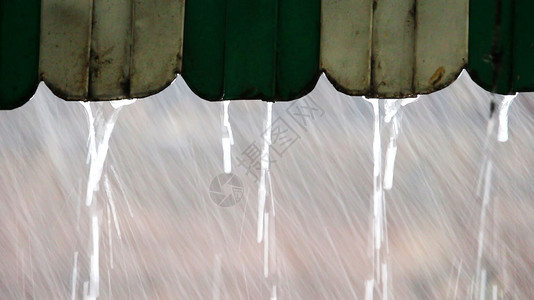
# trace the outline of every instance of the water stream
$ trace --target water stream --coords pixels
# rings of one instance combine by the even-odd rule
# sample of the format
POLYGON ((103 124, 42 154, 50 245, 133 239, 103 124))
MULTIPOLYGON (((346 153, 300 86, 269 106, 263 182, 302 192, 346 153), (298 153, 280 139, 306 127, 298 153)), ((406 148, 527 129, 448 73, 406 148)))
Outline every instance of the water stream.
POLYGON ((418 98, 396 99, 371 99, 363 98, 372 105, 374 118, 373 143, 373 188, 371 222, 371 234, 372 240, 371 244, 372 270, 372 277, 368 278, 365 283, 365 299, 388 299, 393 297, 391 269, 391 261, 389 249, 387 227, 387 208, 386 203, 385 190, 390 190, 393 186, 394 170, 397 151, 397 141, 400 132, 403 107, 418 100, 418 98), (388 144, 385 155, 383 150, 382 141, 384 137, 388 139, 388 144))
MULTIPOLYGON (((504 259, 489 255, 499 252, 496 248, 501 238, 499 235, 501 234, 498 223, 488 226, 488 216, 492 216, 495 212, 496 208, 496 199, 493 199, 491 192, 494 187, 492 182, 493 178, 494 161, 497 142, 506 142, 509 136, 508 131, 508 114, 510 107, 517 95, 503 96, 499 101, 500 96, 492 95, 493 107, 497 106, 498 112, 492 110, 488 121, 483 151, 482 167, 479 174, 476 193, 477 198, 481 200, 480 217, 478 231, 475 275, 470 288, 472 299, 485 299, 491 293, 491 299, 498 299, 499 294, 507 293, 505 286, 488 282, 488 276, 494 277, 498 274, 488 273, 488 268, 494 269, 493 265, 497 264, 496 260, 504 259), (492 249, 487 249, 489 247, 487 241, 488 235, 493 237, 492 249), (495 127, 497 121, 499 126, 495 133, 495 127)), ((493 270, 492 272, 496 273, 505 272, 505 270, 493 270)), ((492 220, 494 224, 497 221, 492 220)))
MULTIPOLYGON (((89 164, 89 173, 87 185, 85 205, 89 211, 91 236, 89 240, 89 271, 88 280, 83 281, 83 299, 95 299, 99 297, 100 293, 100 238, 101 230, 100 226, 103 218, 101 206, 107 204, 108 218, 108 225, 110 228, 111 218, 109 212, 112 211, 114 226, 119 237, 121 236, 114 202, 111 193, 111 189, 107 173, 103 176, 104 167, 109 150, 109 145, 110 139, 121 109, 125 106, 134 103, 136 100, 123 100, 121 101, 111 101, 109 104, 111 106, 111 114, 106 116, 105 107, 108 103, 102 102, 96 103, 84 102, 80 102, 86 112, 89 126, 88 147, 87 163, 89 164), (104 179, 104 188, 107 199, 107 203, 97 203, 95 195, 99 192, 102 176, 104 179)), ((73 271, 72 288, 72 297, 76 299, 76 293, 78 270, 77 272, 78 261, 77 263, 78 252, 75 252, 75 259, 73 271)), ((109 232, 110 240, 110 267, 113 268, 112 247, 111 232, 109 232)))

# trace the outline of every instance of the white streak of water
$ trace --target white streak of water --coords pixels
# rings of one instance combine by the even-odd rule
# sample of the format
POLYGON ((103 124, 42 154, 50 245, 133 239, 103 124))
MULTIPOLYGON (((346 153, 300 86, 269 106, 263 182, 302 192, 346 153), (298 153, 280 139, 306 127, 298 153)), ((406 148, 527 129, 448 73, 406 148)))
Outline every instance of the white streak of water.
POLYGON ((89 293, 86 299, 96 299, 99 295, 99 285, 100 281, 99 270, 99 233, 100 235, 98 215, 93 215, 91 219, 92 244, 92 253, 90 257, 90 266, 89 293))
MULTIPOLYGON (((116 209, 111 190, 111 188, 108 175, 106 174, 104 177, 104 183, 106 194, 108 198, 108 202, 111 209, 112 217, 113 215, 114 226, 116 231, 119 238, 120 239, 122 239, 121 235, 121 231, 120 229, 116 211, 116 209)), ((111 231, 110 234, 111 236, 111 231)))
MULTIPOLYGON (((485 226, 486 222, 486 218, 488 211, 488 205, 490 201, 492 170, 493 167, 491 159, 487 165, 484 178, 484 188, 483 201, 481 211, 479 228, 478 237, 478 242, 477 257, 475 281, 475 294, 481 295, 484 291, 484 289, 480 289, 482 282, 482 273, 486 274, 485 271, 482 267, 482 258, 484 246, 485 226)), ((484 285, 485 288, 485 282, 484 285)))
POLYGON ((487 278, 487 273, 485 269, 482 269, 481 276, 480 287, 479 285, 480 291, 480 295, 479 299, 481 300, 485 300, 485 296, 486 288, 485 290, 487 278))
POLYGON ((513 95, 506 95, 502 101, 499 107, 499 118, 498 137, 498 141, 501 142, 505 142, 507 141, 509 136, 508 133, 508 123, 509 109, 512 103, 517 96, 517 94, 513 95))
POLYGON ((397 151, 397 139, 400 131, 399 124, 398 114, 400 107, 400 100, 396 99, 391 99, 386 101, 384 105, 385 111, 384 121, 391 126, 390 139, 386 152, 386 157, 384 175, 384 189, 389 191, 392 187, 393 183, 393 178, 395 162, 397 151))
POLYGON ((372 104, 374 117, 373 146, 373 188, 371 225, 373 280, 366 280, 366 299, 371 299, 375 296, 375 292, 382 299, 389 299, 392 294, 391 288, 392 284, 391 278, 387 226, 387 209, 385 195, 385 190, 391 189, 393 185, 394 169, 397 152, 397 141, 400 131, 400 114, 402 111, 402 107, 418 100, 419 97, 399 100, 399 99, 380 100, 378 99, 368 99, 364 97, 365 100, 372 104), (389 132, 389 141, 385 155, 383 154, 382 137, 383 125, 389 132))
POLYGON ((484 154, 482 162, 482 167, 481 167, 477 181, 477 185, 476 192, 477 197, 482 197, 482 193, 484 181, 484 178, 488 164, 491 159, 491 154, 493 150, 493 135, 495 124, 495 119, 493 116, 489 119, 486 131, 486 137, 484 143, 483 150, 484 148, 484 154))
POLYGON ((260 159, 261 163, 260 179, 258 191, 258 212, 257 235, 257 240, 259 244, 263 239, 263 235, 264 217, 266 197, 267 192, 266 187, 266 179, 270 164, 269 148, 271 144, 272 116, 272 107, 273 103, 267 102, 266 120, 264 124, 263 145, 260 159))
POLYGON ((374 279, 370 279, 365 281, 365 300, 373 300, 374 283, 374 279))
POLYGON ((130 215, 133 219, 134 215, 133 212, 129 203, 128 198, 122 184, 121 179, 113 166, 114 165, 110 165, 110 168, 114 177, 116 180, 119 186, 120 191, 127 206, 130 215))
POLYGON ((74 254, 74 261, 72 274, 71 283, 71 300, 75 300, 76 298, 77 283, 78 275, 78 253, 77 250, 74 254))
POLYGON ((94 192, 98 190, 98 185, 102 176, 103 167, 109 148, 109 141, 117 119, 122 106, 119 106, 113 110, 112 114, 109 120, 106 121, 104 127, 104 132, 101 139, 98 144, 96 140, 95 120, 90 106, 91 105, 83 101, 82 104, 86 109, 88 116, 90 125, 91 125, 89 136, 90 141, 89 146, 89 157, 90 169, 87 187, 86 202, 86 206, 90 206, 92 204, 94 192))
POLYGON ((271 176, 269 171, 266 176, 268 181, 269 202, 266 203, 266 214, 264 215, 265 231, 264 235, 265 241, 265 256, 264 275, 269 278, 268 282, 271 284, 271 299, 277 299, 278 274, 278 270, 276 238, 276 223, 275 202, 275 198, 273 193, 271 176))
POLYGON ((386 124, 389 124, 390 128, 390 137, 388 146, 386 152, 384 175, 384 190, 391 190, 393 183, 395 162, 397 153, 397 141, 400 133, 401 125, 401 116, 403 107, 411 103, 418 102, 419 96, 414 98, 398 99, 393 99, 383 100, 385 113, 384 120, 386 124))
POLYGON ((111 231, 111 220, 110 211, 110 207, 109 203, 106 207, 107 215, 107 221, 108 237, 109 249, 110 265, 112 269, 114 265, 113 256, 113 241, 111 231))
MULTIPOLYGON (((379 255, 379 251, 381 247, 383 239, 382 235, 383 233, 383 209, 382 205, 383 194, 381 173, 382 163, 382 153, 380 129, 380 104, 378 99, 371 99, 374 113, 374 126, 373 149, 373 160, 374 164, 373 173, 373 205, 374 227, 375 255, 379 255)), ((379 274, 379 270, 378 272, 375 274, 379 274)), ((377 261, 375 257, 375 262, 377 261)))
POLYGON ((275 285, 272 287, 270 300, 277 300, 277 286, 275 285))
POLYGON ((222 140, 223 154, 224 168, 224 172, 228 174, 232 172, 231 153, 231 147, 234 143, 233 134, 230 122, 229 121, 229 109, 230 101, 222 101, 223 111, 222 123, 223 131, 222 140))
POLYGON ((266 279, 269 275, 269 214, 267 211, 264 215, 264 276, 266 279))
MULTIPOLYGON (((89 127, 88 148, 88 153, 87 162, 89 165, 89 173, 87 185, 85 205, 90 208, 91 224, 91 232, 92 240, 90 250, 89 281, 84 283, 84 292, 83 294, 85 299, 96 299, 99 295, 100 276, 99 263, 99 251, 100 229, 99 224, 98 211, 94 200, 95 192, 99 190, 99 184, 101 180, 105 161, 109 150, 109 142, 120 111, 123 106, 131 104, 136 100, 123 100, 121 101, 111 101, 110 103, 113 109, 110 117, 106 121, 103 111, 97 111, 95 115, 89 102, 81 102, 87 114, 89 127)), ((114 215, 114 219, 117 232, 120 238, 120 233, 108 177, 105 175, 105 191, 108 197, 111 209, 114 215)), ((104 104, 100 103, 95 105, 102 109, 104 104)))

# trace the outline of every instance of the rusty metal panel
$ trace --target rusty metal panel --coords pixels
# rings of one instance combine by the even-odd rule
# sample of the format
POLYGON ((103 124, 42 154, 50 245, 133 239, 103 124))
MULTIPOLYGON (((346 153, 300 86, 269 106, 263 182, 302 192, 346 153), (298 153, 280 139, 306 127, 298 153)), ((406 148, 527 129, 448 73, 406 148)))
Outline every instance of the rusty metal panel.
POLYGON ((337 87, 351 94, 367 94, 370 88, 371 62, 371 30, 373 6, 373 1, 349 0, 344 1, 334 0, 322 0, 321 30, 320 53, 321 67, 327 74, 337 87))
POLYGON ((468 0, 418 0, 416 12, 416 42, 415 75, 414 79, 415 93, 419 94, 424 93, 430 93, 446 86, 456 79, 467 62, 468 33, 468 0))
POLYGON ((89 99, 107 100, 125 98, 129 97, 130 89, 130 67, 131 37, 132 9, 130 0, 93 0, 93 22, 91 48, 90 77, 89 88, 89 99))
POLYGON ((407 96, 413 94, 413 87, 412 82, 413 78, 415 41, 415 0, 404 0, 400 1, 376 1, 373 20, 372 67, 372 95, 378 97, 397 98, 407 96))
POLYGON ((398 98, 423 93, 428 93, 444 87, 456 79, 467 61, 467 38, 468 0, 402 0, 394 1, 350 0, 344 1, 322 0, 321 63, 323 69, 338 90, 353 95, 365 95, 377 98, 398 98))
POLYGON ((142 97, 158 92, 170 84, 181 70, 184 12, 185 0, 134 0, 133 35, 133 43, 131 65, 131 97, 142 97))
POLYGON ((79 100, 87 98, 89 72, 89 59, 92 6, 92 0, 42 0, 40 59, 40 69, 41 77, 55 93, 65 99, 72 100, 79 100))

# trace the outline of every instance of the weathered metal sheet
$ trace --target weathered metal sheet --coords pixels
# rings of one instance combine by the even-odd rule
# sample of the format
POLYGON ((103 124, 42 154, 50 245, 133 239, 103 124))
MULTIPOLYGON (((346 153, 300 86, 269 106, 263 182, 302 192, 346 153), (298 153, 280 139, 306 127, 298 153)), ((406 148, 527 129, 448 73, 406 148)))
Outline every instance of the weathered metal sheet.
POLYGON ((40 1, 36 0, 0 0, 0 109, 12 109, 20 106, 27 102, 34 93, 38 85, 39 45, 40 11, 40 1))
POLYGON ((413 94, 413 83, 415 39, 415 0, 403 0, 401 1, 379 1, 375 2, 373 21, 372 52, 371 91, 373 97, 378 97, 397 98, 413 94))
POLYGON ((182 75, 192 90, 207 100, 242 99, 289 100, 300 96, 314 84, 318 76, 319 66, 320 4, 319 0, 295 0, 279 1, 265 0, 255 1, 237 0, 215 1, 186 1, 184 39, 184 58, 182 75))
POLYGON ((173 80, 180 69, 183 29, 184 0, 173 1, 139 0, 43 0, 41 43, 40 71, 42 78, 57 95, 69 100, 106 100, 148 96, 161 90, 173 80))
POLYGON ((349 0, 344 1, 322 0, 247 1, 243 0, 160 0, 42 0, 41 28, 39 45, 39 4, 37 0, 0 1, 0 99, 2 107, 15 107, 29 98, 37 85, 36 64, 43 79, 57 95, 70 100, 103 100, 147 96, 167 86, 179 71, 196 94, 209 100, 240 99, 290 100, 301 96, 313 87, 321 67, 339 90, 353 95, 392 98, 432 92, 449 84, 456 78, 469 57, 468 69, 473 79, 487 90, 503 94, 534 90, 534 27, 528 19, 534 10, 534 1, 524 0, 463 0, 401 0, 397 1, 349 0))
POLYGON ((380 98, 398 98, 420 93, 429 93, 450 84, 461 71, 466 62, 467 54, 467 0, 434 0, 364 1, 350 0, 344 1, 322 0, 321 66, 329 78, 340 91, 353 95, 364 95, 380 98))
POLYGON ((371 61, 372 29, 373 1, 349 0, 344 1, 334 0, 322 0, 321 53, 321 67, 327 74, 332 82, 341 89, 351 94, 357 94, 361 95, 368 94, 370 89, 371 67, 371 61))
POLYGON ((416 14, 415 73, 414 81, 415 93, 419 94, 432 92, 447 86, 457 78, 463 68, 467 63, 468 0, 417 0, 416 14))
POLYGON ((87 98, 89 78, 89 62, 92 7, 92 0, 42 0, 41 36, 40 55, 40 69, 41 77, 56 94, 68 100, 81 100, 87 98))
POLYGON ((135 97, 141 97, 158 92, 173 81, 177 73, 181 71, 183 26, 185 0, 134 0, 133 35, 133 44, 131 64, 130 68, 131 82, 130 96, 135 97))
POLYGON ((131 0, 93 0, 93 23, 91 45, 91 55, 89 81, 89 99, 107 100, 124 98, 129 97, 130 91, 130 76, 131 48, 132 36, 131 32, 132 16, 133 13, 131 0))
POLYGON ((517 92, 534 91, 534 86, 534 35, 534 24, 530 21, 534 10, 534 2, 529 0, 496 0, 492 1, 472 0, 470 4, 469 39, 469 62, 468 69, 472 79, 484 89, 501 94, 513 94, 517 92))

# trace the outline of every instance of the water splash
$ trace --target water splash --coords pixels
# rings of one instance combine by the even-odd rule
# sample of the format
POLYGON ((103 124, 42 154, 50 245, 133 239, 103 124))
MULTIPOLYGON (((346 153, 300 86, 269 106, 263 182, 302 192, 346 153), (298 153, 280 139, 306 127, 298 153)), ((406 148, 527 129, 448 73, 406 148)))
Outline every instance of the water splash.
POLYGON ((505 142, 507 141, 509 136, 508 133, 508 121, 509 109, 511 105, 517 96, 517 92, 515 95, 506 95, 501 102, 500 106, 499 107, 499 120, 498 137, 498 141, 501 142, 505 142))
POLYGON ((228 174, 232 172, 231 152, 231 148, 234 144, 233 134, 231 125, 229 121, 229 109, 230 101, 223 101, 222 104, 223 111, 222 116, 222 127, 223 131, 222 136, 223 160, 224 164, 224 173, 228 174))
MULTIPOLYGON (((100 213, 94 198, 96 193, 99 189, 100 182, 102 178, 104 166, 109 148, 109 142, 118 117, 119 113, 124 106, 134 103, 136 100, 124 100, 120 101, 109 101, 113 110, 110 116, 106 119, 103 111, 105 103, 98 103, 92 104, 88 102, 80 102, 85 109, 88 119, 89 130, 88 143, 88 154, 86 163, 89 164, 89 174, 88 178, 85 203, 90 212, 90 227, 91 233, 89 254, 89 280, 84 282, 83 287, 83 293, 84 299, 95 299, 99 297, 100 289, 100 270, 99 266, 100 258, 100 222, 99 217, 100 213), (95 105, 96 111, 94 111, 91 105, 95 105)), ((110 208, 112 212, 116 230, 120 238, 120 231, 117 219, 108 176, 104 176, 105 191, 108 198, 108 209, 110 208)), ((72 295, 75 296, 75 290, 72 295)))
MULTIPOLYGON (((80 102, 86 110, 89 122, 89 132, 88 143, 89 151, 87 160, 90 165, 90 172, 87 187, 86 202, 86 206, 91 206, 93 200, 94 192, 99 191, 99 183, 102 177, 103 166, 107 156, 109 148, 109 142, 119 113, 123 106, 128 104, 118 104, 113 100, 111 104, 114 109, 111 116, 107 121, 99 120, 98 123, 105 122, 104 124, 96 124, 96 126, 103 126, 103 134, 98 138, 95 128, 95 116, 93 113, 89 102, 80 102)), ((102 117, 103 112, 99 111, 99 116, 102 117)), ((100 103, 98 105, 102 106, 104 104, 100 103)))

